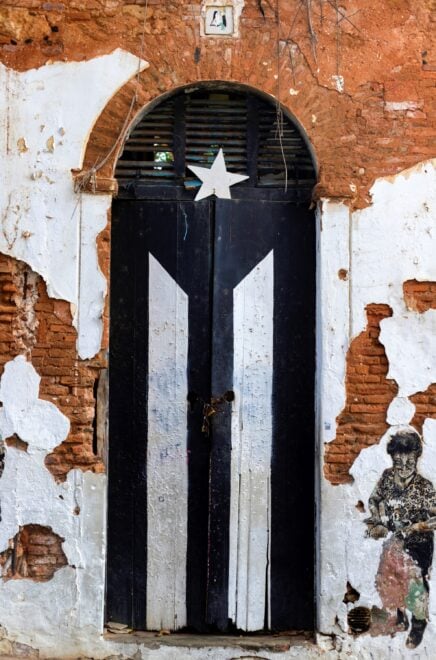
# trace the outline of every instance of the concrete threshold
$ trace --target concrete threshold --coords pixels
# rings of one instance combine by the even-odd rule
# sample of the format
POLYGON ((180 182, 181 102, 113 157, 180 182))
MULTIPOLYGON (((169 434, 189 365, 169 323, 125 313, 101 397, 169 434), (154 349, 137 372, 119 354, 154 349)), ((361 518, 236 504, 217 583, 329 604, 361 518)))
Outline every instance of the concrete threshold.
POLYGON ((163 647, 172 647, 198 649, 223 648, 237 648, 242 650, 255 652, 264 651, 280 653, 286 652, 296 646, 305 646, 309 649, 315 647, 315 643, 313 633, 300 632, 276 635, 204 635, 189 633, 164 634, 145 632, 133 632, 125 634, 107 632, 103 635, 105 640, 111 642, 140 645, 150 649, 157 649, 163 647))

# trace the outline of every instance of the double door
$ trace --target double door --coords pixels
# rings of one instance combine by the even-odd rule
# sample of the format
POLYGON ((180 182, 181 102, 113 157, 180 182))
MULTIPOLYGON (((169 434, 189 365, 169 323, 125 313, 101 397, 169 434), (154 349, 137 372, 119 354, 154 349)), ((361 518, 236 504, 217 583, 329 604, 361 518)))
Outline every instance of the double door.
POLYGON ((313 628, 314 502, 314 226, 312 213, 288 201, 206 199, 202 201, 121 199, 115 202, 113 212, 111 285, 110 438, 107 618, 142 630, 240 631, 307 629, 313 628))

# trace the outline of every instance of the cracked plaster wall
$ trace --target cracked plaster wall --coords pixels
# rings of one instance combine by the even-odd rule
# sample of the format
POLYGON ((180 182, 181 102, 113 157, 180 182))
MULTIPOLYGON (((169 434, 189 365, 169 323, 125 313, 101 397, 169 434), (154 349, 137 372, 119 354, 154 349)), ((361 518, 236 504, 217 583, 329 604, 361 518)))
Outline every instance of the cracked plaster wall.
MULTIPOLYGON (((93 124, 112 95, 138 71, 138 58, 117 48, 113 53, 85 62, 55 63, 24 72, 15 72, 0 65, 0 86, 7 91, 0 101, 0 153, 2 157, 2 185, 0 189, 0 251, 25 262, 46 281, 49 296, 71 302, 75 327, 78 331, 78 352, 81 358, 91 358, 101 349, 102 321, 106 282, 98 266, 96 238, 106 225, 112 195, 76 194, 74 190, 71 170, 81 168, 87 139, 93 124), (80 98, 86 98, 86 103, 79 103, 80 98)), ((141 70, 147 66, 146 62, 140 61, 141 70)))
POLYGON ((0 436, 5 439, 15 433, 23 442, 28 442, 27 451, 6 445, 5 467, 0 483, 0 499, 2 507, 2 520, 0 526, 0 547, 3 551, 22 525, 35 524, 52 527, 53 531, 64 538, 63 548, 69 565, 59 570, 49 582, 36 582, 26 579, 0 581, 0 597, 1 623, 8 632, 9 639, 38 648, 62 648, 70 643, 80 644, 80 638, 86 639, 91 629, 95 633, 102 631, 104 594, 105 476, 77 470, 71 471, 63 484, 57 484, 43 462, 47 453, 64 440, 69 430, 69 420, 51 403, 38 398, 40 378, 31 364, 21 355, 6 364, 0 386, 0 436))
MULTIPOLYGON (((403 295, 403 284, 406 280, 431 281, 436 277, 436 161, 426 161, 393 177, 377 180, 371 190, 372 204, 363 210, 352 212, 344 205, 327 201, 323 202, 319 240, 319 285, 318 326, 320 330, 318 376, 320 403, 319 416, 321 448, 336 437, 336 420, 345 404, 344 376, 347 351, 351 341, 366 327, 365 307, 371 303, 388 304, 392 309, 392 316, 382 320, 380 338, 387 354, 389 365, 388 378, 395 379, 399 393, 387 409, 386 420, 391 427, 378 444, 361 451, 350 471, 354 479, 353 483, 334 486, 322 478, 319 551, 320 555, 318 604, 319 630, 325 633, 344 635, 347 631, 347 613, 354 605, 342 603, 348 581, 361 595, 356 605, 369 607, 382 605, 374 583, 383 544, 365 537, 366 526, 363 521, 370 513, 361 511, 355 506, 360 500, 367 507, 368 499, 384 469, 392 466, 386 448, 390 430, 410 424, 416 410, 409 397, 436 382, 436 316, 433 309, 423 313, 408 311, 403 295), (339 269, 348 269, 348 278, 344 280, 337 277, 339 269)), ((406 633, 398 633, 394 638, 363 635, 353 641, 350 647, 362 657, 373 653, 380 657, 430 657, 436 647, 436 569, 435 565, 430 586, 430 620, 422 644, 413 652, 405 648, 406 633)), ((424 449, 419 465, 419 472, 436 486, 436 420, 427 418, 423 426, 424 449)))

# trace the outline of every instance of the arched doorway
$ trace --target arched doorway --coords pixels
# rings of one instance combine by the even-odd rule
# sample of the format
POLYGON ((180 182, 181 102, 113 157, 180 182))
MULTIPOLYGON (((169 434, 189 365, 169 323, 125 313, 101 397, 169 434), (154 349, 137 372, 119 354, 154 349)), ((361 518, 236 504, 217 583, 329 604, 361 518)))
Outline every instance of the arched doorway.
POLYGON ((113 204, 111 292, 109 512, 107 587, 107 619, 128 624, 135 628, 210 631, 311 629, 313 625, 314 538, 315 221, 309 206, 315 175, 311 154, 295 122, 280 113, 269 100, 238 87, 207 85, 181 90, 150 109, 132 131, 116 169, 121 192, 113 204), (229 170, 249 176, 246 181, 232 188, 232 199, 194 199, 200 183, 186 166, 210 167, 221 147, 229 170))

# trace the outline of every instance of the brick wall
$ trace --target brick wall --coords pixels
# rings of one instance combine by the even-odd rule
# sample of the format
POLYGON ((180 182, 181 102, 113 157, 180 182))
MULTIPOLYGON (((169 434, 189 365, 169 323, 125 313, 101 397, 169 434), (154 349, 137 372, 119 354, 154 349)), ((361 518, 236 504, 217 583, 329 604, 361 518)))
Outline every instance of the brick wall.
POLYGON ((430 309, 436 309, 436 282, 432 281, 425 281, 409 280, 403 283, 403 293, 405 302, 408 309, 422 313, 430 309))
MULTIPOLYGON (((136 110, 149 100, 176 87, 202 80, 225 80, 245 83, 278 97, 302 123, 314 147, 320 166, 319 195, 348 198, 355 207, 369 203, 368 190, 375 178, 395 173, 434 155, 436 111, 435 96, 436 71, 429 39, 436 17, 433 5, 425 0, 411 4, 405 0, 396 3, 395 11, 388 12, 378 3, 355 0, 352 8, 342 7, 340 23, 330 2, 312 3, 312 27, 316 40, 311 39, 307 12, 302 10, 299 0, 280 1, 278 18, 273 3, 247 0, 241 18, 240 39, 209 39, 199 37, 200 3, 186 0, 148 0, 143 57, 150 62, 150 68, 141 75, 136 110), (344 93, 339 93, 342 83, 344 78, 344 93)), ((0 8, 0 58, 5 64, 21 70, 41 65, 48 60, 82 60, 122 47, 139 55, 144 23, 145 1, 102 0, 65 2, 46 2, 35 0, 5 1, 0 8)), ((132 99, 131 85, 114 97, 91 140, 85 164, 92 167, 109 149, 123 124, 132 99)), ((117 152, 105 168, 111 174, 117 152)))
POLYGON ((31 354, 32 363, 41 377, 40 397, 52 401, 70 419, 71 429, 65 441, 46 458, 46 465, 58 479, 63 479, 70 468, 90 469, 101 472, 104 468, 95 446, 94 429, 96 380, 102 367, 106 366, 105 359, 98 357, 93 360, 79 360, 76 353, 76 342, 77 334, 72 325, 70 306, 66 302, 53 300, 48 297, 44 283, 40 282, 39 299, 35 307, 39 322, 36 342, 31 354))
POLYGON ((395 382, 386 378, 388 370, 388 363, 384 348, 379 340, 381 320, 392 316, 392 309, 386 304, 370 304, 366 309, 368 323, 365 331, 353 340, 347 355, 346 374, 346 402, 344 408, 336 420, 337 430, 335 439, 326 445, 324 468, 325 477, 333 484, 347 483, 353 481, 349 470, 361 450, 377 443, 388 428, 386 417, 387 410, 398 389, 395 382))
POLYGON ((57 479, 63 480, 70 469, 74 467, 86 470, 103 471, 104 467, 101 459, 96 452, 94 431, 96 381, 102 368, 106 363, 102 356, 86 361, 79 360, 76 353, 76 332, 72 325, 70 305, 63 301, 48 298, 44 282, 39 277, 36 285, 37 291, 33 306, 35 317, 31 324, 17 325, 17 321, 22 315, 22 309, 29 295, 28 289, 35 286, 31 270, 23 264, 0 254, 0 366, 2 370, 8 360, 25 351, 41 377, 40 397, 53 402, 71 421, 71 429, 67 438, 46 460, 46 465, 57 479))
POLYGON ((63 538, 59 536, 49 527, 33 524, 23 526, 14 538, 10 540, 8 549, 0 553, 0 567, 3 579, 10 579, 29 578, 37 581, 49 581, 53 576, 55 571, 67 565, 67 559, 62 548, 63 538))

